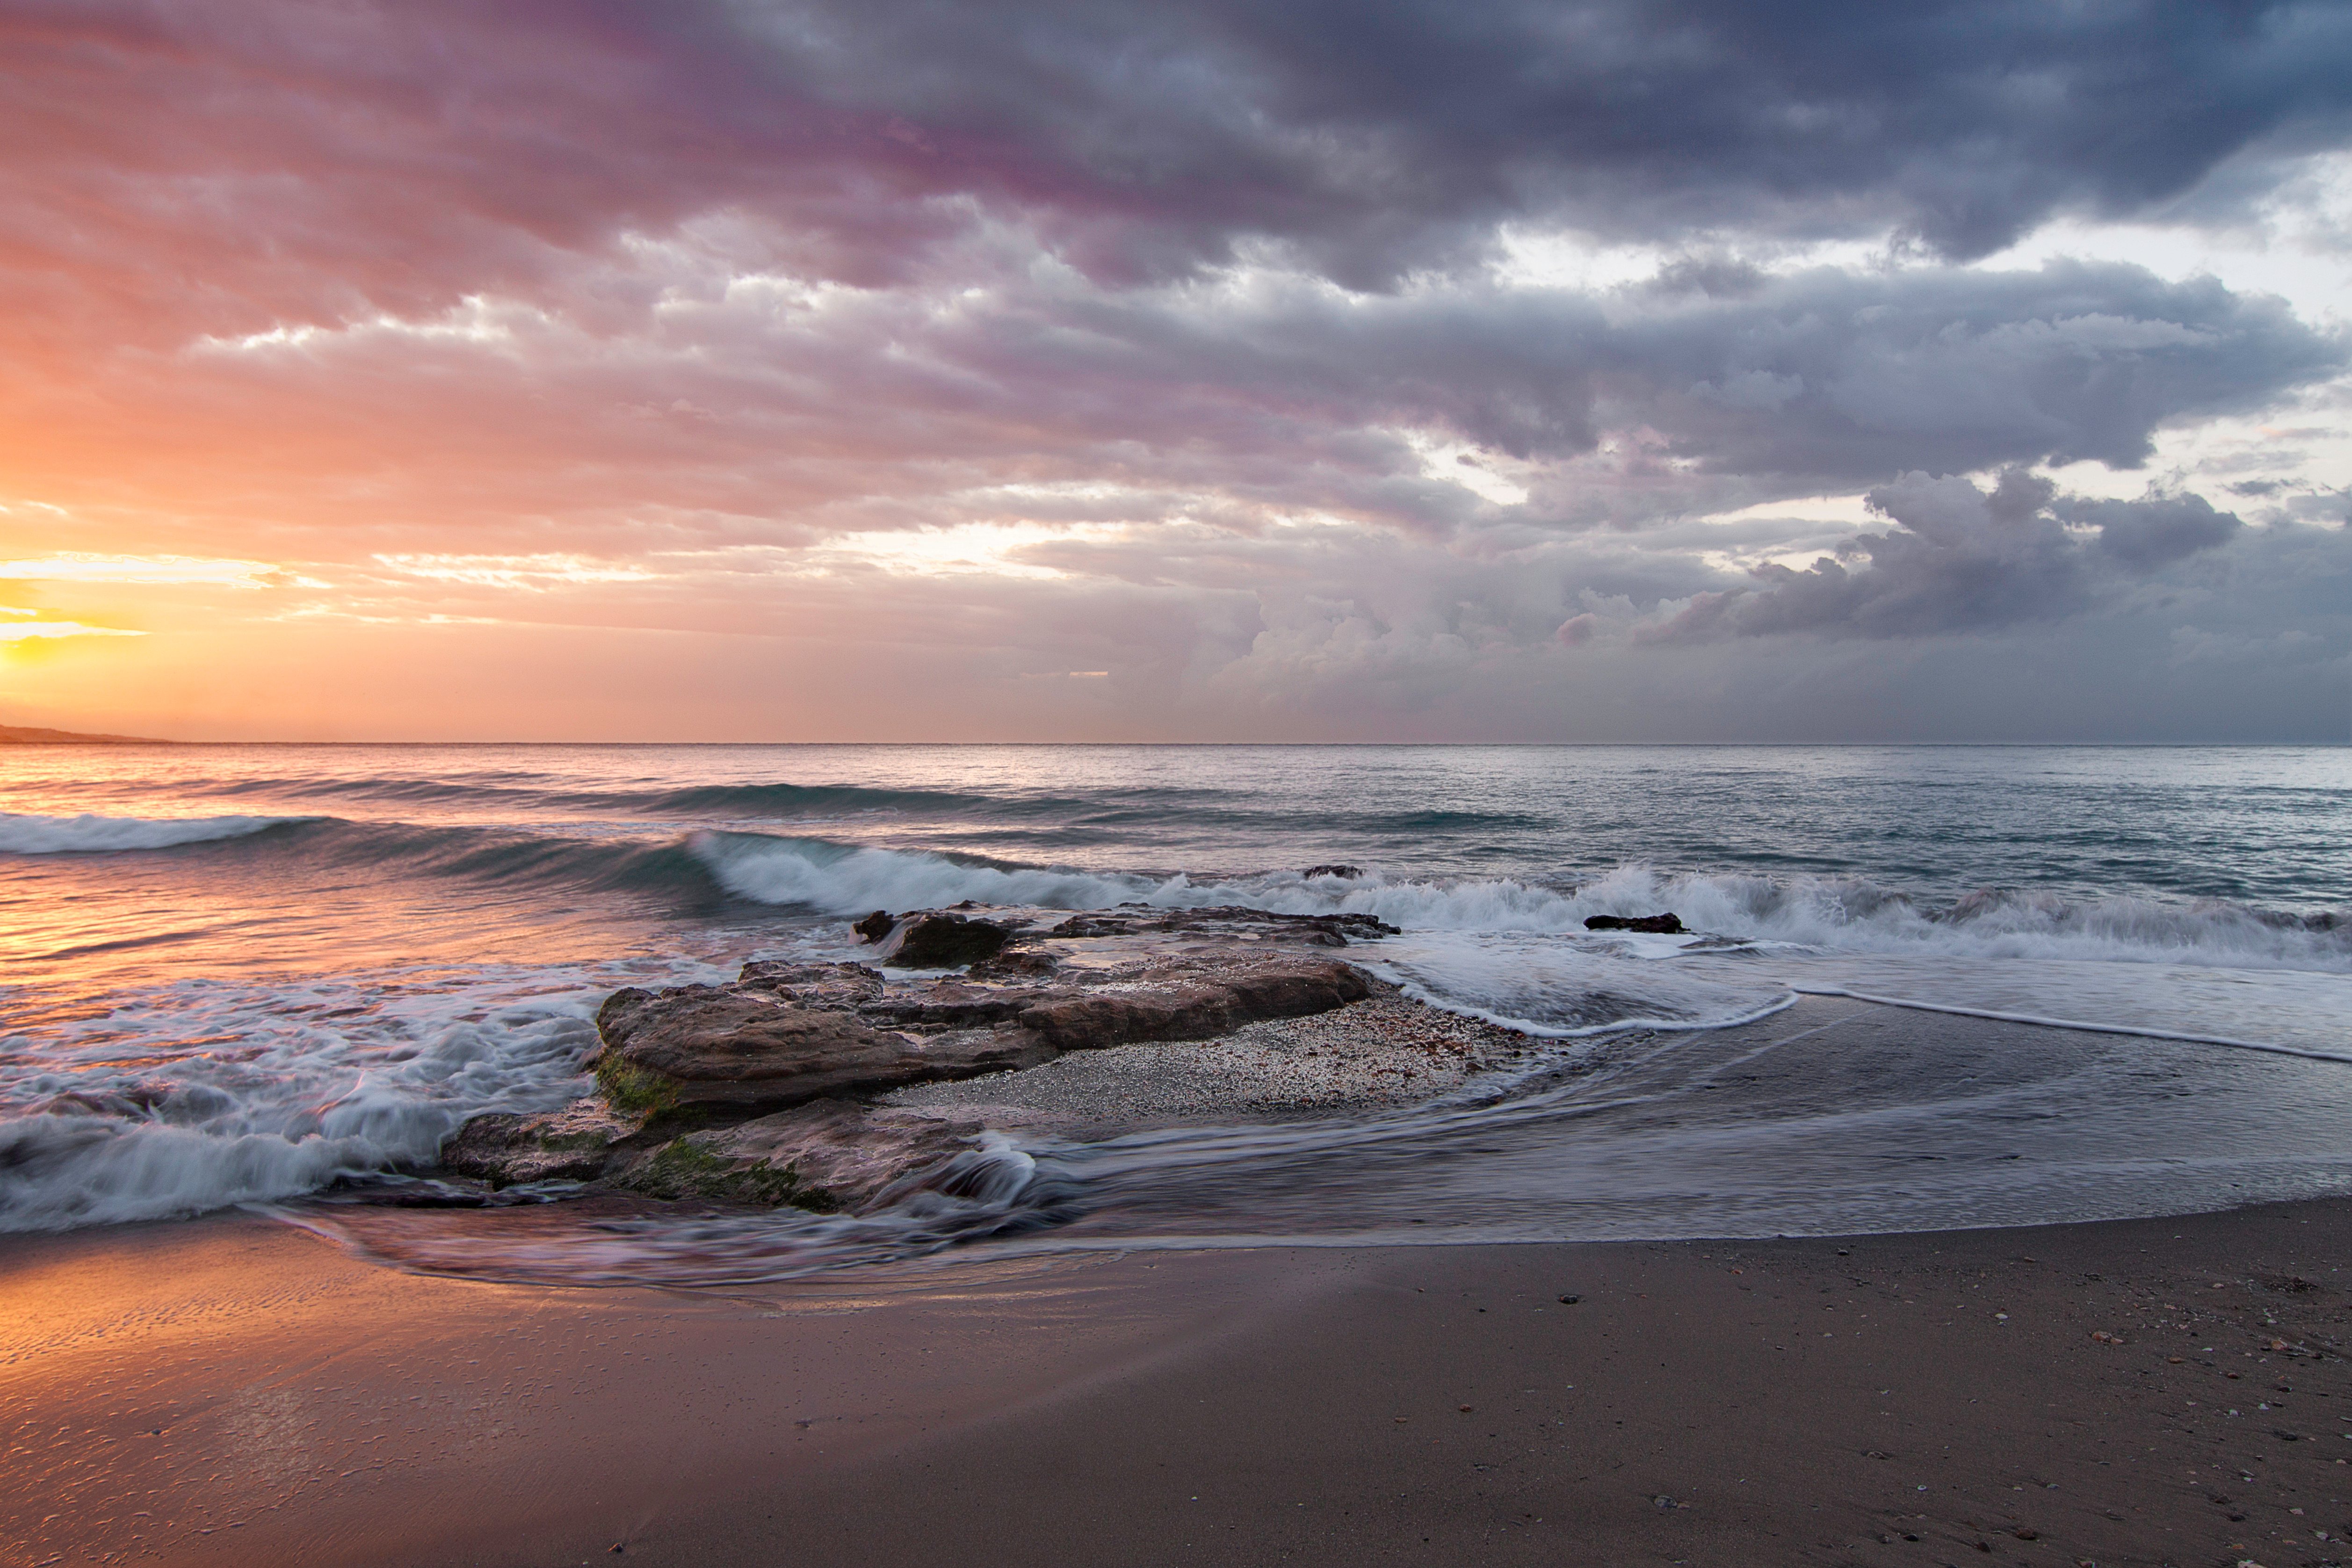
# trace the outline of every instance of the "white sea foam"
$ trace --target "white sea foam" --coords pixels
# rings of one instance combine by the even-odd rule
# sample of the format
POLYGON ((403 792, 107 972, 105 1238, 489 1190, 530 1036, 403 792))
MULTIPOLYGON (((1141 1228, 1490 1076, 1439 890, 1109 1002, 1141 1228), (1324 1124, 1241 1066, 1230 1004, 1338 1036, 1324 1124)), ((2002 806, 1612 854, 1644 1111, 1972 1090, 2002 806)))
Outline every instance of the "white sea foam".
POLYGON ((1536 935, 1433 933, 1396 937, 1362 949, 1360 960, 1419 999, 1541 1036, 1569 1038, 1633 1027, 1669 1029, 1719 1027, 1766 1016, 1795 999, 1790 987, 1767 974, 1744 974, 1728 967, 1702 975, 1675 965, 1595 949, 1572 938, 1536 935))
POLYGON ((1675 912, 1693 932, 1837 952, 2095 960, 2165 961, 2352 973, 2352 924, 2315 929, 2221 901, 2168 903, 2131 896, 2074 901, 2042 893, 1977 892, 1945 911, 1924 911, 1904 894, 1863 879, 1675 873, 1628 864, 1567 892, 1514 879, 1394 880, 1376 871, 1355 880, 1278 873, 1218 881, 973 864, 932 852, 845 846, 820 840, 715 833, 697 835, 693 849, 725 886, 740 896, 839 915, 947 905, 965 900, 1084 910, 1133 902, 1168 908, 1240 904, 1286 913, 1364 912, 1412 931, 1582 934, 1586 917, 1675 912))
POLYGON ((948 905, 963 901, 1076 909, 1101 908, 1147 897, 1170 884, 1145 878, 1032 868, 973 865, 934 853, 847 846, 818 839, 775 838, 754 834, 704 832, 689 840, 693 851, 724 886, 740 896, 778 905, 803 905, 830 915, 863 915, 877 908, 899 910, 948 905))
POLYGON ((840 915, 976 902, 1078 908, 1244 904, 1287 913, 1362 912, 1404 928, 1405 936, 1361 950, 1361 958, 1423 1000, 1543 1036, 1568 1037, 1630 1027, 1708 1028, 1761 1017, 1803 990, 1836 990, 1970 1011, 2331 1053, 2344 1049, 2342 1020, 2352 1014, 2352 928, 2307 925, 2221 902, 2168 904, 2133 896, 2074 901, 2038 893, 1979 892, 1937 912, 1864 879, 1682 874, 1631 864, 1567 892, 1512 879, 1308 878, 1287 872, 1213 882, 971 864, 935 853, 846 847, 818 840, 710 834, 696 841, 697 852, 738 894, 840 915), (1586 932, 1587 916, 1645 915, 1673 909, 1695 936, 1586 932))
POLYGON ((129 818, 85 814, 68 817, 0 812, 0 853, 34 854, 152 850, 249 835, 300 818, 235 815, 192 818, 129 818))
POLYGON ((0 1040, 0 1232, 169 1217, 311 1191, 338 1178, 431 1162, 443 1138, 478 1112, 549 1110, 583 1092, 580 1062, 594 1041, 593 1011, 610 988, 628 979, 713 978, 698 966, 678 963, 652 975, 598 970, 486 969, 467 975, 250 987, 191 979, 120 997, 110 1012, 0 1040))

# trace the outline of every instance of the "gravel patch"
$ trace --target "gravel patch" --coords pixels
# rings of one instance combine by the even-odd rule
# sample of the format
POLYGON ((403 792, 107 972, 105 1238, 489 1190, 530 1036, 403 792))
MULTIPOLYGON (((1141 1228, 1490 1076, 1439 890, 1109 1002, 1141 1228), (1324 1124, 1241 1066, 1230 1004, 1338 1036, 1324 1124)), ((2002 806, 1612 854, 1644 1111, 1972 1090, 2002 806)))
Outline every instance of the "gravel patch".
POLYGON ((1536 1042, 1524 1034, 1423 1005, 1382 986, 1380 994, 1327 1013, 1251 1024, 1229 1035, 1200 1041, 1150 1043, 1075 1052, 1032 1069, 954 1082, 919 1085, 886 1095, 884 1104, 955 1112, 1008 1130, 1033 1128, 1084 1138, 1167 1125, 1280 1120, 1363 1113, 1422 1103, 1458 1088, 1473 1077, 1524 1055, 1536 1042))

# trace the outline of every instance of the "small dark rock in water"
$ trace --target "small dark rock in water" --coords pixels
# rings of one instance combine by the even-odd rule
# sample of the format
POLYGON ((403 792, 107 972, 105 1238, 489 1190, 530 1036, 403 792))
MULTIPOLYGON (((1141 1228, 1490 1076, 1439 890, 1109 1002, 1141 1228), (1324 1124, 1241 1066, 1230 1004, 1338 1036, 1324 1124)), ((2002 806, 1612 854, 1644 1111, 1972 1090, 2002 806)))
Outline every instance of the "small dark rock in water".
POLYGON ((870 944, 881 942, 888 936, 896 922, 887 911, 877 910, 852 925, 852 929, 866 942, 870 944))
POLYGON ((1580 1296, 1574 1294, 1567 1294, 1559 1297, 1559 1301, 1562 1304, 1567 1304, 1570 1305, 1577 1304, 1580 1301, 1580 1296))
POLYGON ((1642 917, 1622 917, 1608 915, 1597 915, 1586 918, 1586 929, 1597 931, 1617 930, 1653 934, 1674 935, 1682 934, 1685 929, 1675 914, 1666 913, 1656 915, 1642 917))
POLYGON ((933 968, 962 967, 994 956, 1011 938, 1013 928, 993 922, 942 913, 920 913, 902 917, 880 944, 879 961, 896 967, 933 968))
POLYGON ((1329 877, 1346 880, 1353 880, 1361 877, 1363 873, 1360 868, 1344 863, 1328 863, 1311 866, 1306 869, 1300 873, 1304 879, 1314 879, 1319 877, 1329 877))

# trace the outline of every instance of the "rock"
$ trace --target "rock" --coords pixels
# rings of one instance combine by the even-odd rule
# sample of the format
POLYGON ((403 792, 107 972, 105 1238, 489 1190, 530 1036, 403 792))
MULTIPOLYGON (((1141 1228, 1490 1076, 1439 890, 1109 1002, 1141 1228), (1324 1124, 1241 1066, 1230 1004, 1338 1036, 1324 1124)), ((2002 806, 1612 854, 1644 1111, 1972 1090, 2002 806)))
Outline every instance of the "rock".
POLYGON ((374 1180, 340 1181, 326 1190, 373 1207, 420 1209, 478 1209, 503 1206, 497 1185, 472 1177, 379 1176, 374 1180))
POLYGON ((852 925, 852 929, 867 944, 878 943, 887 937, 896 923, 887 911, 877 910, 852 925))
POLYGON ((862 1210, 900 1185, 913 1183, 975 1146, 981 1128, 977 1123, 950 1121, 909 1111, 880 1109, 839 1099, 825 1099, 717 1131, 697 1133, 668 1142, 614 1179, 614 1186, 658 1198, 721 1200, 779 1206, 787 1204, 821 1213, 862 1210))
POLYGON ((1351 966, 1336 960, 1304 959, 1270 963, 1226 977, 1224 982, 1234 995, 1237 1010, 1246 1015, 1242 1021, 1303 1016, 1327 1011, 1370 996, 1370 984, 1364 974, 1351 966))
POLYGON ((1034 979, 1049 977, 1060 969, 1060 961, 1052 954, 1011 945, 995 956, 972 965, 967 973, 972 979, 1034 979))
POLYGON ((1066 996, 1031 1007, 1019 1020, 1063 1051, 1099 1048, 1139 1041, 1211 1038, 1240 1027, 1230 992, 1222 987, 1200 985, 1137 993, 1106 991, 1066 996))
POLYGON ((890 1026, 933 1026, 963 1027, 995 1024, 1014 1019, 1028 1008, 1051 998, 1055 993, 1035 988, 1001 988, 941 980, 919 990, 882 997, 860 1008, 861 1017, 890 1026))
POLYGON ((1363 873, 1360 868, 1344 863, 1328 863, 1307 867, 1300 873, 1303 878, 1330 877, 1344 880, 1354 880, 1361 877, 1363 873))
POLYGON ((1133 921, 1089 915, 1077 915, 1049 929, 1045 934, 1049 936, 1066 938, 1093 938, 1132 935, 1135 928, 1133 921))
MULTIPOLYGON (((919 1039, 875 1028, 845 1011, 801 1006, 758 987, 697 986, 654 992, 631 988, 613 994, 597 1015, 604 1047, 589 1059, 605 1103, 639 1121, 683 1109, 771 1111, 832 1095, 869 1092, 1038 1065, 1061 1052, 1044 1034, 1021 1027, 951 1029, 919 1039)), ((990 992, 961 986, 943 1001, 919 992, 904 1006, 929 1024, 1008 1019, 1012 1009, 996 998, 1011 996, 1024 1011, 1045 992, 990 992)))
POLYGON ((940 912, 920 912, 901 917, 880 944, 879 962, 897 967, 938 968, 965 966, 994 956, 1013 936, 1013 927, 994 922, 940 912))
POLYGON ((777 960, 755 960, 743 965, 734 988, 761 991, 781 1000, 802 1006, 835 1010, 852 1010, 882 996, 887 987, 882 973, 866 965, 852 963, 808 963, 777 960))
POLYGON ((1296 1017, 1330 1010, 1370 995, 1368 979, 1351 966, 1333 960, 1286 959, 1196 978, 1171 974, 1156 985, 1149 975, 1141 986, 1066 994, 1036 1004, 1019 1014, 1019 1022, 1061 1051, 1096 1048, 1143 1040, 1211 1038, 1263 1019, 1296 1017))
POLYGON ((1356 912, 1314 915, 1288 915, 1239 906, 1218 906, 1181 910, 1154 910, 1139 905, 1123 905, 1118 915, 1077 915, 1044 933, 1046 936, 1084 938, 1134 936, 1139 933, 1194 934, 1224 936, 1249 936, 1323 946, 1346 946, 1349 939, 1367 939, 1399 934, 1399 929, 1371 915, 1356 912))
POLYGON ((920 1039, 913 1044, 917 1058, 927 1071, 925 1081, 952 1081, 1037 1066, 1063 1053, 1043 1035, 1022 1026, 950 1030, 920 1039))
POLYGON ((532 1115, 495 1113, 474 1116, 442 1145, 438 1162, 442 1171, 487 1181, 494 1188, 522 1183, 557 1179, 588 1180, 602 1175, 616 1157, 617 1148, 645 1126, 645 1114, 619 1114, 600 1101, 588 1098, 557 1112, 532 1115))
POLYGON ((927 1081, 935 1074, 908 1039, 876 1030, 843 1012, 798 1007, 758 989, 695 986, 650 992, 632 987, 614 993, 600 1009, 597 1022, 604 1047, 591 1058, 601 1092, 616 1111, 655 1113, 689 1105, 780 1107, 854 1090, 890 1088, 927 1081))
POLYGON ((1588 930, 1601 931, 1625 931, 1652 934, 1680 935, 1685 929, 1677 916, 1671 912, 1655 915, 1641 917, 1622 917, 1609 915, 1597 915, 1587 918, 1584 924, 1588 930))
MULTIPOLYGON (((1137 1041, 1212 1038, 1257 1020, 1324 1012, 1370 995, 1366 976, 1342 962, 1240 947, 1245 956, 1213 964, 1188 958, 1122 972, 1117 983, 1013 988, 955 979, 892 987, 879 972, 859 965, 753 961, 734 985, 618 990, 597 1014, 602 1045, 588 1061, 610 1111, 644 1122, 677 1112, 753 1115, 833 1096, 862 1094, 1035 1066, 1066 1051, 1137 1041)), ((489 1124, 455 1145, 457 1157, 505 1180, 538 1179, 523 1170, 586 1175, 603 1167, 586 1153, 564 1153, 519 1120, 512 1125, 489 1124)), ((1003 943, 1010 926, 928 911, 902 917, 891 938, 898 945, 914 924, 945 927, 940 942, 1003 943)), ((915 947, 934 962, 938 950, 915 947)))
POLYGON ((1201 909, 1171 912, 1152 928, 1171 930, 1252 931, 1276 936, 1318 932, 1359 940, 1400 934, 1400 929, 1370 915, 1355 912, 1307 915, 1281 914, 1242 906, 1215 906, 1201 909))

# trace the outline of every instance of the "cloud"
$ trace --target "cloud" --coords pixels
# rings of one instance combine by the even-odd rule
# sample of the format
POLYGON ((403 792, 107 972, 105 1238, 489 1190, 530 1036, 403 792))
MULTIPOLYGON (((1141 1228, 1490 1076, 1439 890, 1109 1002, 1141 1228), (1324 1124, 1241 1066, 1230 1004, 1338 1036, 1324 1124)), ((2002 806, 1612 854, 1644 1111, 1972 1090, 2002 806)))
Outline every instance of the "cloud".
MULTIPOLYGON (((2283 563, 2332 561, 2343 513, 2341 402, 2352 338, 2250 289, 2109 261, 1984 259, 2051 219, 2232 225, 2299 200, 2352 130, 2352 18, 2340 5, 1010 0, 990 6, 695 0, 13 6, 0 18, 0 546, 74 599, 55 615, 149 628, 144 642, 72 643, 43 670, 57 690, 177 692, 193 714, 299 664, 331 685, 512 660, 517 678, 477 684, 530 724, 595 718, 598 734, 666 733, 690 686, 763 722, 877 726, 865 734, 1659 734, 1807 719, 1809 682, 1888 722, 1867 687, 1975 716, 1980 694, 1905 663, 1906 643, 1974 642, 1983 688, 2044 701, 2011 656, 2108 634, 2137 651, 2101 677, 2112 696, 2168 668, 2244 673, 2268 647, 2299 672, 2275 700, 2321 710, 2341 605, 2283 563), (1614 246, 1640 263, 1573 285, 1520 266, 1529 248, 1614 246)), ((430 728, 451 683, 417 674, 403 703, 430 728)))
MULTIPOLYGON (((74 622, 27 619, 0 623, 0 644, 40 642, 79 637, 139 637, 146 634, 140 631, 89 625, 74 622)), ((37 616, 38 612, 21 609, 0 608, 0 614, 17 616, 37 616)))
POLYGON ((170 556, 131 557, 66 551, 40 558, 0 560, 0 581, 43 581, 94 584, 194 585, 251 589, 282 586, 292 580, 283 570, 268 562, 170 556))
POLYGON ((2223 544, 2242 526, 2236 514, 2218 512, 2201 496, 2185 495, 2138 501, 2072 501, 2063 510, 2067 520, 2097 527, 2099 549, 2130 570, 2146 572, 2196 552, 2223 544))
POLYGON ((868 287, 908 282, 991 224, 1024 228, 1090 280, 1114 286, 1193 276, 1272 246, 1301 268, 1358 288, 1387 288, 1492 255, 1506 225, 1622 238, 1878 239, 1896 230, 1949 259, 1990 255, 2055 214, 2101 216, 2243 210, 2293 177, 2300 154, 2340 144, 2352 113, 2352 16, 2327 3, 1874 5, 1822 0, 1500 0, 1383 5, 1015 1, 996 5, 688 0, 647 10, 577 0, 335 5, 296 0, 189 8, 114 0, 15 5, 0 28, 10 73, 5 239, 23 299, 64 311, 16 325, 37 338, 93 313, 172 317, 225 338, 381 314, 419 320, 481 294, 551 303, 583 257, 611 258, 698 225, 726 228, 749 267, 868 287))
POLYGON ((2061 619, 2087 608, 2109 572, 2143 574, 2228 540, 2242 526, 2233 514, 2217 512, 2201 497, 2152 495, 2141 501, 2095 501, 2059 497, 2052 481, 2012 467, 1987 492, 1967 479, 1912 473, 1869 494, 1869 505, 1899 526, 1895 531, 1859 534, 1801 570, 1774 561, 1757 565, 1751 573, 1763 587, 1699 594, 1681 612, 1641 633, 1645 641, 1668 643, 1801 632, 1879 638, 1934 636, 2061 619))

